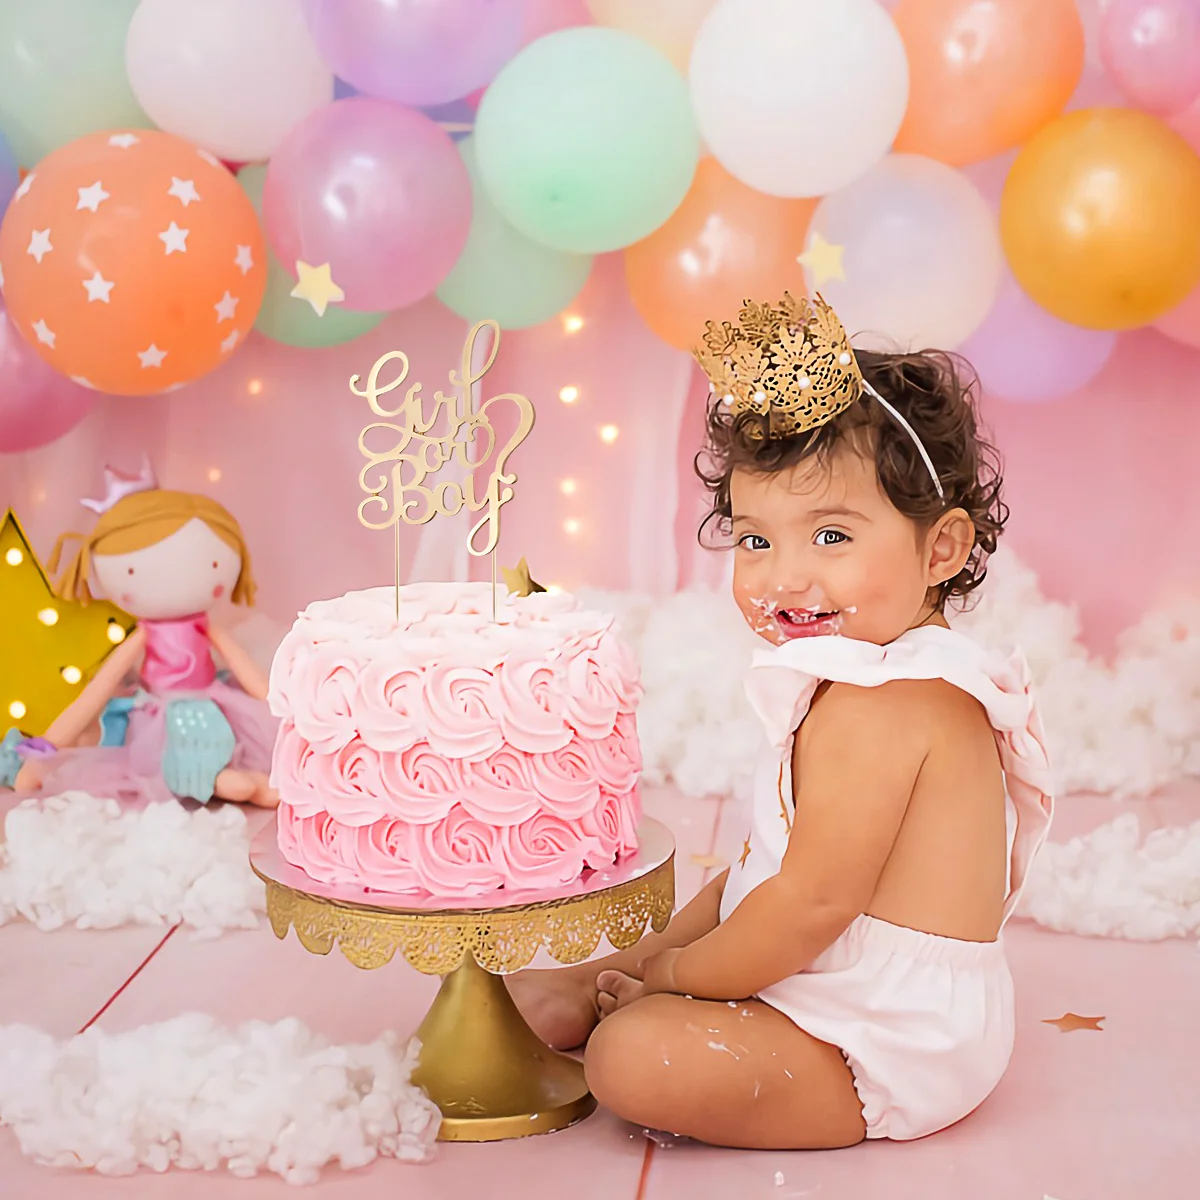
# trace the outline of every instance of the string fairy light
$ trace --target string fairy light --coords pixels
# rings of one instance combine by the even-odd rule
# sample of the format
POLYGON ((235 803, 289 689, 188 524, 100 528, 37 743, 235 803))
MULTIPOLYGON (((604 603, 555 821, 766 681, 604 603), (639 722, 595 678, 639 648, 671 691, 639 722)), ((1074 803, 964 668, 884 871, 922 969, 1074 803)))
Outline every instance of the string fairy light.
POLYGON ((579 399, 580 391, 578 387, 573 385, 567 385, 560 389, 559 397, 562 402, 569 405, 574 403, 579 399))
POLYGON ((614 424, 606 424, 600 428, 599 433, 601 440, 608 444, 614 443, 619 436, 619 428, 614 424))

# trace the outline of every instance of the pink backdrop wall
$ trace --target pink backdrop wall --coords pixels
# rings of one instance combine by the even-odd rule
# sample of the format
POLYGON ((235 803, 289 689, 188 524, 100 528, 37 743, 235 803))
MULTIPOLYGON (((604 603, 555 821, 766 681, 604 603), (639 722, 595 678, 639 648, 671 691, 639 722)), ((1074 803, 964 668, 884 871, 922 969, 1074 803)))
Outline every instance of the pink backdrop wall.
MULTIPOLYGON (((285 620, 309 599, 391 580, 391 537, 357 525, 358 431, 367 421, 367 406, 346 389, 350 374, 364 373, 383 350, 403 348, 429 394, 457 362, 466 326, 433 300, 398 314, 358 343, 321 351, 294 351, 255 337, 222 371, 165 399, 103 399, 86 422, 53 446, 0 458, 0 504, 13 504, 43 555, 63 528, 88 528, 78 498, 98 491, 105 461, 134 469, 144 448, 151 454, 165 486, 207 491, 233 509, 246 528, 260 578, 260 604, 269 615, 285 620)), ((538 579, 570 588, 585 584, 657 592, 721 580, 721 559, 696 549, 694 534, 701 496, 689 473, 705 391, 688 358, 660 343, 642 326, 626 297, 619 257, 603 259, 573 310, 585 321, 579 332, 567 333, 561 321, 505 336, 497 363, 485 381, 488 391, 521 390, 538 405, 538 427, 515 459, 519 497, 505 509, 501 562, 527 555, 538 579), (557 396, 568 384, 579 389, 579 400, 567 406, 557 396), (598 435, 606 423, 620 430, 611 445, 598 435)), ((1102 377, 1079 394, 1028 408, 987 399, 984 410, 1006 458, 1011 521, 1009 543, 1036 568, 1049 595, 1079 604, 1090 644, 1101 650, 1142 612, 1184 589, 1200 593, 1200 487, 1196 447, 1200 444, 1200 354, 1146 331, 1124 336, 1102 377)), ((472 568, 461 548, 463 521, 438 521, 404 533, 405 570, 425 578, 456 578, 472 568)))

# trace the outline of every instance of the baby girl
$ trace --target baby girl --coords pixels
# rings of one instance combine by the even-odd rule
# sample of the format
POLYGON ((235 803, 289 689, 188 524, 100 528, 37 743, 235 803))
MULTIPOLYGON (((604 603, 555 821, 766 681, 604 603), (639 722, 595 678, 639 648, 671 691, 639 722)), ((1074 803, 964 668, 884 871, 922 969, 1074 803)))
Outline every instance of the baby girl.
POLYGON ((739 326, 711 326, 698 358, 714 386, 699 470, 714 499, 710 519, 732 541, 734 597, 751 628, 774 646, 756 654, 746 686, 769 743, 756 775, 748 835, 733 867, 707 885, 662 933, 608 959, 558 971, 527 971, 511 979, 512 995, 535 1030, 560 1049, 586 1043, 587 1080, 600 1102, 631 1122, 725 1146, 784 1149, 846 1147, 867 1138, 918 1139, 970 1114, 996 1087, 1010 1062, 1014 1033, 1013 986, 1001 937, 1053 811, 1048 766, 1023 659, 996 657, 949 627, 945 612, 979 586, 1006 518, 994 452, 981 436, 969 392, 947 355, 855 353, 829 307, 785 298, 780 305, 746 305, 739 326))

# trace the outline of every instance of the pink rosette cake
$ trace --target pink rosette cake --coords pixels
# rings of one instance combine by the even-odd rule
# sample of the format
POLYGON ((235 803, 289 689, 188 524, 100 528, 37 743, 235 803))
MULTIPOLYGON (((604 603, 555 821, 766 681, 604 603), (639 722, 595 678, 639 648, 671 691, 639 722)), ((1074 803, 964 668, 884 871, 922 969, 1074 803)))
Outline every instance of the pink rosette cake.
POLYGON ((636 850, 641 760, 634 713, 641 692, 635 660, 612 629, 612 616, 582 609, 570 595, 541 593, 506 599, 493 623, 491 587, 486 584, 418 584, 402 588, 397 624, 394 588, 377 588, 311 604, 299 617, 276 653, 271 673, 270 707, 281 723, 273 757, 272 784, 279 791, 278 838, 283 857, 318 881, 394 892, 423 891, 452 897, 567 884, 636 850))

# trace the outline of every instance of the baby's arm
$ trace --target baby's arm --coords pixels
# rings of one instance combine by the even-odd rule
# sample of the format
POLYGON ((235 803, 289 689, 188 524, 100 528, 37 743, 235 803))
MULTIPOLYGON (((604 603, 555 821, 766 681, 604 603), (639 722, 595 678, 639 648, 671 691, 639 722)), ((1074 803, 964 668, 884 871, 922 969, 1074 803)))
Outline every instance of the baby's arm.
POLYGON ((732 1000, 751 997, 766 987, 804 969, 868 907, 893 846, 929 746, 928 725, 918 691, 907 681, 872 689, 835 685, 814 709, 797 738, 792 763, 795 818, 780 872, 750 892, 725 922, 686 948, 667 952, 646 964, 647 990, 667 990, 707 999, 732 1000))

